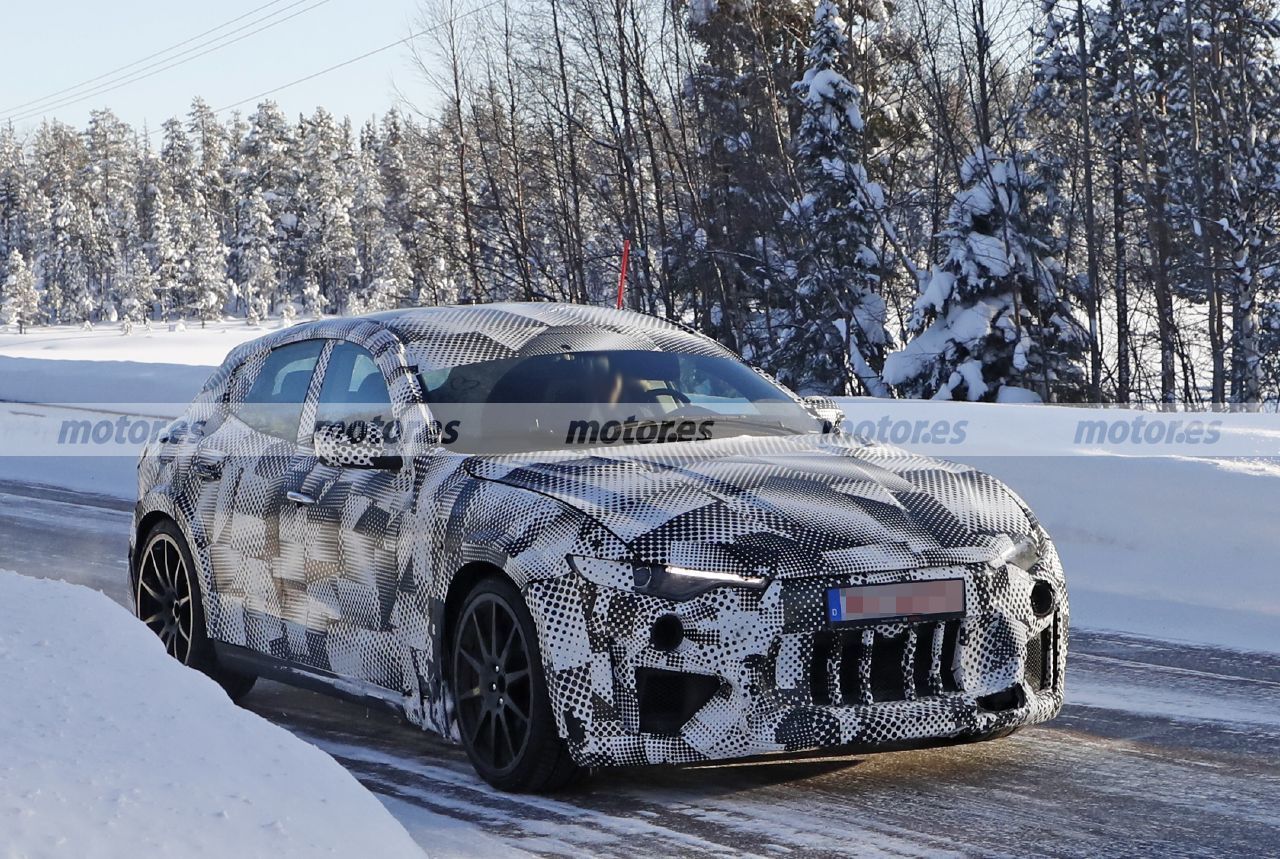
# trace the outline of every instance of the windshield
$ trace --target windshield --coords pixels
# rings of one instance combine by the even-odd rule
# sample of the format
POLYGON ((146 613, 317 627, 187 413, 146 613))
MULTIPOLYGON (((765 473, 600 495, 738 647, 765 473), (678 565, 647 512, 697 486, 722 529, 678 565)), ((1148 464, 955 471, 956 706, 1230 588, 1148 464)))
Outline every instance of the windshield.
POLYGON ((441 426, 444 444, 464 452, 507 452, 583 445, 692 442, 735 435, 775 435, 814 432, 819 428, 814 418, 784 391, 742 363, 725 357, 669 352, 624 350, 561 353, 495 360, 419 373, 425 399, 441 426))

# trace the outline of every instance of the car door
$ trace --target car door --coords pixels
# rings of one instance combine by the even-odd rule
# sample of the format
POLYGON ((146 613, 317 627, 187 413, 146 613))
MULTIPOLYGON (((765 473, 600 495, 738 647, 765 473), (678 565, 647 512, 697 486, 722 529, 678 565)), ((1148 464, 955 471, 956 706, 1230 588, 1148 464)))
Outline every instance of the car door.
POLYGON ((306 606, 298 590, 284 587, 276 568, 279 552, 279 512, 286 500, 285 478, 296 456, 301 415, 325 341, 307 340, 284 345, 246 360, 231 382, 226 416, 215 432, 203 439, 195 456, 194 470, 215 490, 199 498, 197 518, 205 525, 212 576, 207 611, 209 633, 216 639, 284 658, 291 654, 289 626, 305 630, 306 606))
POLYGON ((403 688, 403 654, 396 637, 392 617, 398 590, 397 540, 402 519, 412 503, 413 476, 409 458, 389 467, 383 459, 327 461, 316 452, 317 428, 340 428, 350 438, 395 437, 400 417, 393 408, 384 370, 370 351, 352 342, 335 341, 327 348, 321 362, 322 381, 313 414, 308 406, 298 454, 290 471, 290 501, 281 517, 281 569, 303 577, 308 607, 306 652, 301 659, 311 667, 397 690, 403 688))

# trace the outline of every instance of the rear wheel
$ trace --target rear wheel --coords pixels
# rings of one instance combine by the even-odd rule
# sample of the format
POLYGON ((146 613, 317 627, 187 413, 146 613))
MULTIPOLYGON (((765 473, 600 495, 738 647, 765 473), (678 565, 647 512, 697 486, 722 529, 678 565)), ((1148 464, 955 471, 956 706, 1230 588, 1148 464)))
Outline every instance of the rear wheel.
POLYGON ((184 536, 173 521, 166 520, 157 524, 147 535, 137 558, 137 575, 134 603, 136 614, 161 640, 170 656, 188 666, 206 673, 221 685, 234 702, 247 695, 257 678, 220 668, 207 634, 201 593, 194 575, 194 566, 184 536))
POLYGON ((468 594, 454 626, 451 666, 462 742, 478 775, 501 790, 543 792, 566 786, 580 772, 557 731, 542 670, 540 650, 532 618, 517 588, 506 578, 493 577, 482 580, 468 594))

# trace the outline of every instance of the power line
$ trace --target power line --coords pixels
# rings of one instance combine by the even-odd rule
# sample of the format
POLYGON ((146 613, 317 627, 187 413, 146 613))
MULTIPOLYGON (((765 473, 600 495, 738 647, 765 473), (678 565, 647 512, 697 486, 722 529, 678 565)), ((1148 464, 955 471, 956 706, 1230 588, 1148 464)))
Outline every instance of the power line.
POLYGON ((51 110, 72 105, 154 76, 177 66, 184 64, 231 45, 292 19, 331 0, 322 0, 284 17, 269 20, 281 13, 312 0, 296 0, 288 5, 233 30, 160 61, 145 66, 120 78, 113 79, 82 93, 50 103, 46 103, 5 118, 9 122, 28 120, 51 110), (233 38, 229 37, 251 27, 256 28, 233 38))
POLYGON ((29 101, 0 110, 0 115, 10 114, 28 106, 45 102, 70 92, 81 89, 100 80, 171 52, 178 48, 218 31, 260 11, 285 1, 283 0, 272 0, 238 16, 168 47, 127 64, 120 66, 76 84, 29 101))
POLYGON ((196 46, 167 59, 148 65, 120 79, 102 84, 84 93, 6 117, 0 121, 17 122, 28 120, 52 110, 76 104, 154 76, 251 37, 288 21, 327 3, 332 0, 319 0, 287 16, 263 23, 273 16, 310 0, 295 0, 289 6, 240 27, 201 45, 196 46), (234 38, 214 44, 240 31, 258 24, 262 25, 234 38), (175 59, 190 53, 183 59, 175 59))
POLYGON ((257 100, 368 58, 406 43, 426 34, 442 28, 449 24, 499 5, 504 0, 491 0, 491 2, 457 15, 452 21, 440 23, 423 29, 388 44, 281 85, 216 109, 214 113, 221 113, 257 100))

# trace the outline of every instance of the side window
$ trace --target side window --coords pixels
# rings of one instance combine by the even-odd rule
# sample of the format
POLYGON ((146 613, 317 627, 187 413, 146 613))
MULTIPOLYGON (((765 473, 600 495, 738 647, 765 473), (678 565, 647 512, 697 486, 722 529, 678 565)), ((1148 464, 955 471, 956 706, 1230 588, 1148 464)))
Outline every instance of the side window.
POLYGON ((336 344, 329 358, 319 399, 316 418, 317 424, 324 425, 340 422, 349 425, 353 422, 388 422, 392 420, 390 395, 382 373, 369 351, 351 343, 341 342, 336 344))
POLYGON ((308 340, 279 347, 270 352, 242 403, 236 404, 236 414, 245 423, 261 432, 289 440, 296 440, 302 408, 318 358, 324 344, 319 340, 308 340))

